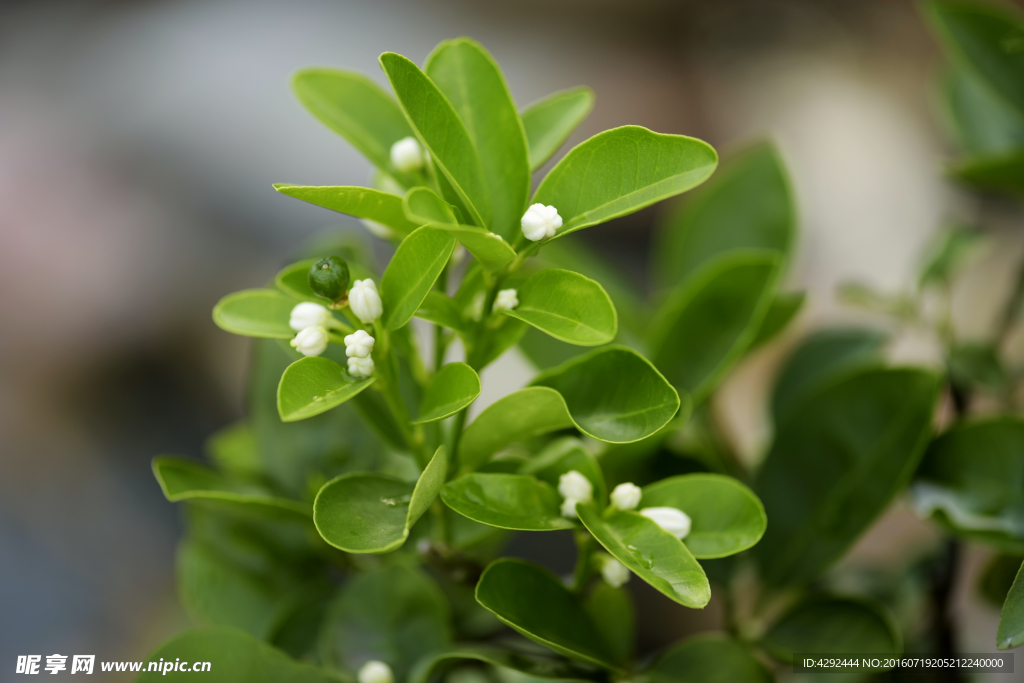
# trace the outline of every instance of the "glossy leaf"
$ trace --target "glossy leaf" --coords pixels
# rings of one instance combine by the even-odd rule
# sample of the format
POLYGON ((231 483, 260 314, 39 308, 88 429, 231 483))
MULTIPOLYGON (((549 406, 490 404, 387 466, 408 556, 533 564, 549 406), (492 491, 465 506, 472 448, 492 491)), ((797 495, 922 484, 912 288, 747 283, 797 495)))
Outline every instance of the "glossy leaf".
POLYGON ((419 415, 414 424, 430 422, 445 418, 472 404, 480 394, 481 386, 479 377, 473 369, 464 363, 456 362, 445 365, 432 379, 424 394, 420 407, 419 415))
POLYGON ((220 300, 213 309, 213 320, 220 328, 235 334, 254 337, 285 339, 291 339, 296 333, 289 326, 290 314, 297 302, 293 299, 279 292, 268 289, 249 289, 229 294, 220 300))
POLYGON ((386 52, 380 56, 380 63, 392 86, 408 121, 429 153, 432 161, 441 172, 469 211, 474 223, 482 227, 491 225, 493 215, 491 201, 480 158, 468 131, 452 105, 432 81, 410 60, 394 53, 386 52))
POLYGON ((600 133, 575 147, 552 169, 539 186, 532 202, 555 206, 564 221, 555 238, 628 214, 697 186, 709 177, 719 161, 715 150, 705 142, 685 136, 659 134, 638 126, 624 126, 600 133))
POLYGON ((444 294, 436 290, 430 290, 414 316, 462 333, 467 331, 467 325, 460 314, 454 301, 444 294))
POLYGON ((423 302, 450 258, 456 242, 451 235, 437 228, 425 226, 414 231, 400 244, 383 275, 380 290, 383 307, 382 322, 388 330, 396 330, 408 323, 423 302))
POLYGON ((277 395, 278 411, 282 421, 292 422, 309 418, 334 408, 355 396, 371 385, 375 380, 375 376, 363 379, 351 377, 343 366, 331 360, 321 357, 305 357, 289 365, 281 377, 277 395))
POLYGON ((930 444, 919 467, 912 493, 919 515, 932 516, 947 530, 976 541, 989 543, 1007 552, 1024 552, 1024 419, 1008 416, 962 423, 952 428, 930 444))
POLYGON ((636 616, 630 592, 624 587, 614 587, 604 581, 599 581, 593 587, 585 600, 584 605, 593 622, 611 648, 611 656, 614 661, 626 662, 632 658, 636 637, 635 626, 636 616))
POLYGON ((468 518, 486 525, 505 529, 535 531, 544 531, 573 528, 575 524, 560 515, 561 499, 555 488, 531 475, 491 473, 469 473, 444 485, 441 493, 442 499, 448 507, 468 518))
POLYGON ((407 235, 418 226, 407 219, 402 208, 402 197, 392 194, 362 187, 328 186, 302 186, 286 184, 275 184, 274 188, 281 193, 327 209, 359 218, 375 221, 392 229, 401 235, 407 235))
POLYGON ((530 171, 536 171, 562 146, 571 134, 590 113, 594 105, 595 96, 593 91, 586 87, 577 87, 550 95, 524 109, 521 114, 522 121, 529 147, 530 171))
POLYGON ((652 520, 635 512, 614 511, 604 519, 593 504, 578 504, 576 509, 582 522, 595 538, 608 552, 639 577, 675 602, 691 608, 702 608, 709 602, 711 593, 710 586, 703 569, 683 543, 652 520))
POLYGON ((793 654, 876 654, 897 655, 902 653, 902 638, 894 619, 881 604, 866 600, 820 597, 807 600, 797 605, 777 621, 759 643, 774 657, 784 662, 793 662, 793 654))
POLYGON ((712 635, 699 635, 687 639, 666 651, 647 672, 653 680, 659 683, 771 683, 774 679, 766 667, 742 644, 726 636, 712 635))
POLYGON ((609 297, 599 283, 580 274, 565 270, 550 269, 541 271, 532 276, 517 289, 518 304, 514 309, 502 311, 505 315, 517 318, 562 341, 576 345, 591 346, 608 343, 614 339, 618 327, 616 311, 609 297))
POLYGON ((773 300, 780 271, 779 256, 772 252, 734 252, 712 263, 677 289, 664 304, 652 326, 651 343, 653 361, 675 387, 692 395, 696 404, 702 402, 755 340, 773 300))
POLYGON ((526 637, 572 658, 614 669, 620 663, 612 661, 609 647, 589 617, 580 599, 566 588, 560 579, 542 567, 518 559, 504 558, 491 563, 484 572, 477 585, 476 596, 479 603, 492 612, 504 623, 526 637))
POLYGON ((806 295, 803 291, 794 293, 782 293, 776 294, 763 318, 755 338, 750 344, 748 351, 755 349, 771 341, 785 330, 800 311, 806 299, 806 295))
POLYGON ((414 668, 409 677, 409 683, 428 683, 450 668, 466 661, 481 662, 496 667, 518 672, 530 677, 583 681, 596 679, 599 675, 593 668, 581 666, 567 660, 532 652, 528 653, 488 646, 474 645, 464 645, 456 649, 422 661, 414 668))
POLYGON ((688 201, 672 214, 661 229, 654 253, 658 280, 663 287, 673 287, 695 275, 704 265, 730 252, 740 250, 764 250, 778 253, 784 263, 792 247, 796 231, 795 207, 787 171, 775 146, 767 141, 753 146, 728 159, 719 172, 688 201))
POLYGON ((459 224, 450 206, 427 187, 418 187, 410 190, 406 195, 404 201, 405 216, 418 225, 428 224, 446 231, 456 238, 487 270, 492 272, 500 269, 509 264, 515 257, 515 250, 496 234, 486 229, 475 226, 459 224))
POLYGON ((755 548, 766 581, 774 585, 803 583, 814 578, 838 558, 879 515, 903 488, 916 468, 930 434, 930 424, 940 382, 932 373, 907 369, 870 369, 835 380, 808 394, 791 410, 791 416, 777 424, 775 441, 757 477, 755 489, 763 503, 770 523, 764 536, 755 548))
POLYGON ((146 659, 150 662, 210 662, 211 666, 209 672, 178 671, 142 671, 136 679, 136 683, 173 683, 204 678, 222 683, 341 683, 346 681, 333 672, 293 660, 284 653, 239 629, 222 626, 212 626, 187 631, 171 637, 146 659))
POLYGON ((723 557, 743 551, 755 545, 764 533, 767 523, 763 506, 755 494, 736 479, 718 474, 692 474, 668 478, 644 488, 640 507, 673 507, 683 511, 692 519, 691 531, 683 541, 695 558, 706 559, 723 557))
POLYGON ((618 346, 608 346, 571 360, 560 366, 541 374, 532 382, 532 386, 545 386, 557 390, 563 398, 575 425, 586 435, 601 441, 623 443, 639 440, 653 434, 670 421, 680 407, 679 395, 650 362, 631 349, 618 346))
POLYGON ((445 96, 457 112, 476 148, 493 213, 493 221, 483 226, 509 240, 518 235, 530 188, 529 154, 523 126, 499 66, 487 51, 476 42, 466 37, 440 43, 427 59, 424 71, 445 96))
POLYGON ((997 645, 999 649, 1007 649, 1017 647, 1024 643, 1024 563, 1018 572, 1002 609, 1001 617, 997 633, 997 645))
POLYGON ((153 459, 152 470, 167 500, 174 502, 189 500, 209 500, 249 507, 266 508, 309 516, 312 511, 306 503, 273 495, 262 486, 229 478, 199 463, 181 458, 162 456, 153 459))
POLYGON ((590 481, 594 490, 594 499, 599 509, 603 508, 608 494, 602 469, 596 458, 584 448, 583 442, 573 437, 563 437, 549 443, 531 459, 527 460, 519 470, 520 474, 530 474, 547 483, 556 491, 561 475, 572 470, 578 471, 590 481))

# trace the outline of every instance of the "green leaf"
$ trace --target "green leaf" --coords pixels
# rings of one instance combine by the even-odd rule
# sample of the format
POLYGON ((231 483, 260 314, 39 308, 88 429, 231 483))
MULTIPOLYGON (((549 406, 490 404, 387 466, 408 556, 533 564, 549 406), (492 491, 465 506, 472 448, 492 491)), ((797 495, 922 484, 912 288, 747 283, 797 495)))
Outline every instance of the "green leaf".
POLYGON ((452 640, 449 608, 444 596, 434 582, 421 570, 398 565, 390 565, 358 572, 349 580, 329 610, 321 636, 320 657, 324 662, 354 673, 368 660, 381 660, 391 667, 397 681, 403 681, 417 661, 449 650, 452 640))
POLYGON ((931 248, 931 252, 922 269, 919 278, 920 287, 932 284, 945 285, 950 283, 953 277, 971 255, 977 252, 979 248, 985 241, 983 234, 978 231, 962 226, 952 226, 942 231, 931 248))
POLYGON ((766 667, 743 645, 729 637, 717 635, 699 635, 687 639, 669 649, 648 671, 651 678, 658 683, 771 683, 774 679, 766 667))
POLYGON ((460 241, 488 271, 496 271, 508 265, 516 256, 514 249, 497 235, 484 228, 459 224, 450 205, 428 188, 418 187, 410 190, 406 195, 403 203, 406 217, 411 221, 419 225, 429 224, 448 232, 460 241))
POLYGON ((271 495, 263 486, 229 478, 199 463, 182 458, 163 456, 152 459, 152 470, 167 500, 173 502, 189 500, 208 500, 252 508, 269 508, 269 512, 284 511, 308 517, 311 511, 307 503, 271 495))
POLYGON ((460 362, 454 362, 446 365, 433 377, 424 394, 420 407, 419 416, 412 424, 417 424, 435 421, 449 416, 470 405, 480 395, 481 387, 479 376, 470 366, 460 362))
POLYGON ((710 586, 703 569, 683 543, 652 520, 635 512, 613 511, 604 519, 593 504, 578 504, 576 509, 582 522, 595 538, 608 552, 639 577, 675 602, 691 608, 703 608, 710 600, 710 586))
POLYGON ((657 278, 662 287, 674 287, 694 276, 703 266, 730 252, 741 250, 765 250, 779 253, 784 265, 795 239, 796 223, 794 200, 785 166, 775 146, 768 141, 753 146, 729 159, 711 181, 671 215, 659 232, 654 253, 657 278))
POLYGON ((295 661, 282 652, 239 629, 222 626, 214 626, 190 630, 170 638, 147 658, 148 662, 210 662, 208 673, 188 671, 144 671, 134 680, 138 683, 193 681, 198 677, 222 683, 344 683, 345 679, 329 671, 307 664, 295 661))
POLYGON ((584 604, 589 615, 611 649, 612 660, 622 662, 631 661, 636 639, 635 626, 635 611, 629 591, 624 588, 616 588, 601 580, 593 587, 584 604))
POLYGON ((589 114, 594 106, 595 95, 591 89, 586 87, 577 87, 550 95, 523 110, 521 116, 529 148, 530 172, 538 170, 563 145, 570 135, 589 114))
POLYGON ((675 387, 692 395, 696 404, 706 398, 755 340, 775 295, 775 289, 780 273, 779 256, 774 252, 759 251, 755 252, 734 252, 708 264, 702 271, 679 286, 662 307, 651 329, 652 360, 675 387))
POLYGON ((1010 649, 1024 644, 1024 563, 1020 568, 1004 604, 997 633, 997 648, 1002 649, 1010 649))
POLYGON ((639 440, 653 434, 670 421, 680 407, 679 395, 651 363, 631 349, 619 346, 608 346, 571 360, 558 367, 540 374, 532 381, 531 386, 545 386, 556 390, 563 398, 574 423, 584 434, 598 440, 614 443, 625 443, 639 440))
POLYGON ((982 80, 994 92, 1024 113, 1024 20, 1017 11, 997 4, 966 2, 959 0, 933 0, 924 6, 925 14, 937 36, 950 57, 982 80))
POLYGON ((254 480, 263 474, 259 457, 258 446, 254 431, 247 421, 240 421, 222 428, 209 437, 204 445, 204 449, 219 469, 229 475, 254 480))
POLYGON ((897 655, 903 652, 902 638, 894 619, 881 604, 864 599, 817 597, 801 602, 779 619, 767 632, 760 643, 772 656, 786 663, 792 662, 794 654, 876 654, 897 655))
POLYGON ((496 329, 491 329, 481 342, 471 349, 467 362, 479 371, 495 361, 508 350, 517 344, 530 326, 518 320, 505 318, 496 329))
POLYGON ((1019 111, 998 95, 981 79, 965 68, 952 66, 945 73, 942 83, 942 93, 946 110, 954 133, 965 150, 973 157, 1001 154, 1024 147, 1024 112, 1019 111))
POLYGON ((556 206, 564 224, 553 239, 629 214, 662 200, 689 190, 706 180, 713 172, 718 162, 717 152, 705 142, 685 136, 659 134, 638 126, 624 126, 603 132, 574 147, 548 174, 537 189, 532 202, 556 206))
POLYGON ((517 289, 518 304, 515 309, 502 311, 506 315, 519 319, 562 341, 576 345, 591 346, 608 343, 614 339, 618 328, 616 311, 609 297, 599 283, 572 271, 551 269, 537 272, 517 289))
POLYGON ((460 38, 440 43, 426 60, 425 70, 430 79, 447 98, 463 123, 478 152, 484 181, 491 201, 493 221, 485 227, 511 241, 518 233, 530 190, 529 154, 523 126, 499 66, 483 47, 468 38, 460 38))
MULTIPOLYGON (((300 300, 313 302, 328 307, 333 302, 314 293, 309 285, 308 274, 310 266, 320 259, 307 259, 288 265, 275 275, 275 285, 285 293, 300 300)), ((353 279, 375 278, 376 274, 364 266, 350 261, 350 272, 353 279)))
POLYGON ((492 473, 470 473, 453 480, 444 486, 441 493, 442 499, 448 507, 468 518, 489 526, 505 529, 533 531, 545 531, 574 528, 575 524, 560 515, 561 500, 554 487, 529 475, 492 473))
POLYGON ((695 558, 704 559, 717 558, 735 554, 754 546, 765 532, 767 521, 762 503, 752 491, 734 478, 717 474, 690 474, 665 479, 644 488, 640 507, 672 507, 683 511, 692 519, 691 531, 683 541, 695 558))
POLYGON ((755 548, 766 582, 776 585, 803 583, 814 578, 844 553, 905 486, 916 467, 928 438, 939 382, 932 373, 908 369, 870 369, 841 377, 807 394, 793 407, 789 418, 777 423, 775 441, 757 477, 755 489, 763 503, 770 523, 761 542, 755 548))
POLYGON ((578 596, 569 591, 557 577, 542 567, 518 559, 504 558, 491 563, 484 572, 477 585, 476 596, 479 603, 492 612, 504 623, 526 637, 569 657, 617 670, 619 662, 612 661, 610 649, 599 631, 590 618, 578 596))
POLYGON ((430 290, 414 316, 446 327, 460 333, 467 332, 467 326, 453 300, 439 291, 430 290))
POLYGON ((327 209, 359 218, 375 221, 392 229, 401 235, 407 235, 418 226, 407 219, 402 208, 402 197, 392 194, 362 187, 330 186, 302 186, 286 184, 274 184, 274 189, 281 193, 327 209))
POLYGON ((599 509, 603 508, 608 495, 607 488, 601 467, 596 458, 584 448, 583 442, 572 436, 553 440, 531 459, 527 460, 519 470, 520 474, 532 474, 557 490, 561 474, 574 470, 585 476, 594 487, 594 498, 599 509))
POLYGON ((881 332, 863 328, 838 328, 820 331, 808 337, 790 354, 777 377, 771 400, 772 417, 776 423, 783 421, 804 398, 838 376, 861 368, 881 365, 883 361, 881 351, 889 337, 881 332))
POLYGON ((990 605, 1001 608, 1005 601, 1020 569, 1023 557, 1016 555, 997 554, 991 557, 978 581, 978 591, 990 605))
POLYGON ((470 213, 473 222, 482 227, 491 225, 493 215, 491 199, 478 152, 469 133, 450 102, 431 80, 413 62, 398 54, 387 52, 380 56, 379 61, 395 92, 408 121, 429 153, 432 161, 441 172, 470 213))
POLYGON ((958 424, 931 443, 921 462, 912 491, 918 514, 932 516, 948 531, 973 540, 991 544, 1007 552, 1024 552, 1024 419, 1008 416, 958 424))
POLYGON ((318 357, 305 357, 288 366, 282 375, 277 394, 278 411, 282 421, 292 422, 309 418, 334 408, 355 396, 371 385, 375 381, 375 377, 360 379, 350 376, 340 364, 326 358, 318 357))
POLYGON ((339 476, 322 487, 314 502, 314 522, 321 536, 333 546, 350 553, 385 553, 395 550, 403 545, 415 523, 430 506, 444 484, 448 466, 445 448, 440 446, 415 484, 382 474, 360 472, 339 476))
POLYGON ((397 330, 409 322, 421 305, 450 258, 456 242, 454 238, 446 232, 435 227, 423 226, 414 231, 400 244, 383 275, 380 290, 383 307, 382 322, 388 330, 397 330))
POLYGON ((293 299, 277 291, 266 289, 249 289, 229 294, 220 300, 213 309, 213 320, 220 328, 232 333, 252 337, 290 339, 296 334, 289 325, 291 312, 297 302, 293 299))
POLYGON ((749 352, 771 341, 783 331, 797 315, 805 302, 806 295, 803 291, 794 293, 778 293, 772 301, 763 319, 755 337, 748 347, 749 352))
POLYGON ((408 683, 429 683, 450 668, 466 661, 475 661, 518 672, 534 678, 547 678, 580 681, 593 680, 599 675, 594 669, 578 665, 570 661, 554 657, 542 656, 538 653, 506 650, 488 646, 462 645, 458 649, 443 653, 431 659, 423 660, 411 671, 408 683))
POLYGON ((997 155, 972 158, 965 162, 953 166, 949 169, 953 176, 969 184, 985 189, 1006 191, 1024 195, 1024 150, 1018 150, 1013 152, 997 155))

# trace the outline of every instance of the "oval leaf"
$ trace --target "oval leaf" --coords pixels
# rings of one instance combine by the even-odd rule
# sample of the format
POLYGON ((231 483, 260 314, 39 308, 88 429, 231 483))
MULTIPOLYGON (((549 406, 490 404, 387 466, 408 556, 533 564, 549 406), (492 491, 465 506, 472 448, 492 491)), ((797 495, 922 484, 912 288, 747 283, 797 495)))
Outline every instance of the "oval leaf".
POLYGON ((578 597, 567 589, 560 580, 546 569, 519 559, 504 558, 491 563, 484 572, 477 585, 476 598, 481 605, 495 614, 500 620, 526 637, 569 657, 615 669, 617 663, 610 661, 609 648, 578 597))
POLYGON ((633 512, 614 511, 604 519, 593 504, 578 504, 576 509, 583 524, 607 551, 646 582, 677 603, 693 608, 703 608, 710 600, 710 586, 703 569, 683 543, 648 518, 633 512))
POLYGON ((429 683, 450 668, 466 661, 475 661, 518 672, 537 678, 547 678, 580 681, 595 680, 599 675, 594 669, 578 665, 570 661, 552 656, 544 656, 540 653, 528 653, 485 646, 460 646, 458 649, 438 655, 431 659, 422 661, 410 672, 409 683, 429 683))
POLYGON ((653 680, 663 683, 772 683, 774 679, 765 666, 742 644, 730 638, 716 635, 699 635, 688 639, 666 651, 648 672, 653 680))
POLYGON ((490 473, 470 473, 446 484, 441 493, 442 499, 449 507, 465 517, 489 526, 506 529, 533 531, 544 531, 574 528, 575 524, 560 515, 561 498, 549 484, 529 475, 490 473))
POLYGON ((420 407, 419 418, 412 423, 416 424, 430 422, 445 418, 472 404, 480 394, 481 386, 479 376, 470 366, 460 362, 446 364, 432 379, 424 394, 420 407))
POLYGON ((522 121, 529 147, 530 171, 537 171, 563 145, 570 135, 592 110, 595 98, 593 91, 586 87, 579 87, 555 93, 527 107, 521 114, 522 121))
POLYGON ((481 264, 487 270, 492 272, 507 266, 516 256, 515 250, 498 235, 483 228, 459 224, 449 205, 428 188, 418 187, 410 190, 406 195, 403 201, 405 213, 409 220, 419 225, 428 224, 446 231, 453 235, 481 264))
POLYGON ((594 499, 599 509, 604 508, 604 502, 607 498, 607 488, 601 466, 595 457, 585 449, 581 441, 573 437, 565 437, 551 442, 539 453, 525 463, 519 470, 520 474, 530 474, 547 483, 557 490, 561 475, 572 470, 578 471, 590 481, 594 488, 594 499))
POLYGON ((559 210, 563 223, 555 238, 632 213, 652 204, 695 187, 708 178, 719 162, 716 151, 705 142, 685 136, 659 134, 638 126, 625 126, 600 133, 572 149, 551 171, 541 183, 532 202, 553 205, 559 210))
POLYGON ((760 643, 772 656, 784 662, 792 662, 794 654, 847 654, 872 653, 894 655, 902 654, 902 639, 894 620, 881 604, 866 600, 823 597, 808 600, 797 605, 770 628, 760 643))
POLYGON ((999 649, 1007 649, 1016 647, 1024 643, 1024 563, 1019 570, 1003 605, 1000 622, 997 633, 997 645, 999 649))
POLYGON ((311 515, 309 504, 272 495, 262 486, 229 478, 199 463, 181 458, 162 456, 153 459, 152 470, 167 500, 173 502, 198 499, 282 510, 307 516, 311 515))
POLYGON ((697 559, 720 558, 740 552, 754 546, 764 533, 767 521, 762 503, 752 491, 734 478, 716 474, 692 474, 668 478, 644 488, 640 507, 672 507, 684 511, 692 520, 691 530, 684 540, 686 546, 697 559))
POLYGON ((440 325, 461 333, 467 331, 467 326, 461 315, 455 302, 446 295, 435 289, 430 291, 416 312, 415 317, 440 325))
POLYGON ((383 307, 382 322, 388 330, 397 330, 409 322, 425 299, 441 272, 447 264, 457 241, 445 231, 426 225, 414 231, 400 244, 383 275, 380 290, 383 307))
POLYGON ((584 276, 567 270, 550 269, 536 273, 517 289, 518 304, 515 309, 502 311, 506 315, 517 318, 543 331, 559 340, 578 345, 591 346, 608 343, 614 339, 618 328, 616 311, 609 297, 599 283, 584 276))
POLYGON ((307 357, 294 362, 285 369, 278 387, 277 398, 278 412, 283 422, 292 422, 309 418, 336 407, 355 396, 375 382, 375 377, 360 379, 350 376, 340 364, 323 357, 307 357))
POLYGON ((253 337, 290 339, 296 334, 289 325, 291 312, 297 302, 293 299, 277 291, 265 289, 252 289, 237 292, 227 295, 216 304, 213 310, 213 321, 221 328, 231 333, 253 337))
POLYGON ((375 221, 392 229, 401 235, 407 235, 419 226, 407 220, 402 208, 402 197, 392 194, 362 187, 332 186, 301 186, 286 184, 275 184, 274 188, 281 193, 327 209, 359 218, 375 221))

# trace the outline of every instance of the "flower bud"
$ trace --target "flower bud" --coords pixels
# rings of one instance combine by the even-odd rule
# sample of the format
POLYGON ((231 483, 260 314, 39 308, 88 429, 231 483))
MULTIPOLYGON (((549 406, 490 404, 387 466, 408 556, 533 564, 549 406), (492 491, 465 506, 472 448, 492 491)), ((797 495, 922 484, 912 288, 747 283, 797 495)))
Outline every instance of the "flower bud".
POLYGON ((392 670, 386 663, 376 660, 372 660, 365 663, 359 670, 357 675, 358 683, 394 683, 394 676, 392 670))
POLYGON ((375 367, 374 362, 371 357, 348 357, 348 370, 351 375, 358 378, 368 378, 373 374, 375 367))
POLYGON ((348 335, 344 338, 346 349, 347 357, 368 358, 374 347, 375 339, 363 330, 358 330, 352 334, 348 335))
POLYGON ((324 352, 327 348, 329 339, 327 330, 321 326, 310 326, 301 330, 289 344, 305 356, 318 356, 324 352))
POLYGON ((639 513, 655 522, 663 529, 680 539, 684 538, 689 534, 691 527, 691 521, 690 517, 680 510, 672 507, 650 507, 639 510, 639 513))
POLYGON ((637 486, 629 482, 617 485, 611 494, 611 502, 613 506, 621 510, 634 510, 638 505, 642 495, 642 490, 637 486))
POLYGON ((553 237, 562 225, 562 219, 554 207, 537 203, 530 206, 521 219, 521 229, 528 240, 536 241, 553 237))
POLYGON ((368 219, 360 219, 366 229, 373 235, 381 239, 391 239, 395 234, 393 229, 381 223, 368 219))
POLYGON ((590 481, 586 477, 576 470, 572 470, 561 475, 559 479, 558 491, 564 498, 573 499, 579 502, 588 502, 592 499, 593 491, 593 487, 590 481))
POLYGON ((355 280, 349 292, 349 306, 358 319, 365 324, 372 323, 382 316, 382 303, 375 284, 372 279, 355 280))
POLYGON ((614 558, 606 555, 603 559, 600 569, 602 576, 606 583, 616 588, 620 587, 629 581, 631 574, 629 570, 620 562, 614 558))
POLYGON ((313 292, 333 302, 343 299, 349 286, 350 276, 348 264, 341 258, 337 256, 329 256, 319 260, 310 267, 308 278, 308 283, 313 292))
POLYGON ((493 306, 493 311, 511 310, 518 306, 519 302, 517 298, 517 291, 514 289, 505 289, 498 292, 493 306))
POLYGON ((303 302, 296 305, 292 310, 289 323, 290 327, 297 332, 309 327, 322 327, 327 328, 331 326, 334 321, 333 317, 328 309, 318 304, 311 302, 303 302))
POLYGON ((413 137, 406 137, 394 143, 390 150, 390 158, 395 169, 402 173, 406 173, 418 170, 423 167, 424 161, 423 151, 418 141, 413 137))
POLYGON ((562 503, 560 508, 561 516, 569 518, 577 518, 578 514, 576 511, 576 506, 580 501, 574 498, 565 498, 562 503))

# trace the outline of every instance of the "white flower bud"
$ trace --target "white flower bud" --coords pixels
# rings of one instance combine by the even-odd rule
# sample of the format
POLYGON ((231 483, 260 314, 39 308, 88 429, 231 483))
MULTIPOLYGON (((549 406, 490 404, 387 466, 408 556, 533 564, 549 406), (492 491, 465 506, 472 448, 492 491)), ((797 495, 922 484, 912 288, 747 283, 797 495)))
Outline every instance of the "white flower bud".
POLYGON ((576 509, 577 503, 581 502, 574 498, 567 498, 563 500, 560 510, 562 516, 569 518, 577 518, 578 516, 576 509))
POLYGON ((303 302, 295 306, 292 310, 289 323, 290 327, 297 332, 309 327, 330 327, 334 321, 333 317, 328 309, 316 303, 310 302, 303 302))
POLYGON ((359 320, 365 324, 372 323, 382 316, 382 303, 375 284, 372 279, 367 278, 363 280, 357 280, 352 283, 348 296, 350 308, 359 320))
POLYGON ((372 660, 365 663, 359 670, 357 675, 358 683, 394 683, 394 676, 392 670, 386 663, 376 660, 372 660))
POLYGON ((517 291, 514 289, 505 289, 498 292, 493 306, 493 311, 511 310, 517 307, 519 303, 517 296, 517 291))
POLYGON ((367 219, 361 219, 361 221, 368 231, 373 235, 381 239, 391 239, 395 233, 391 228, 378 222, 367 219))
POLYGON ((627 583, 630 579, 631 573, 624 565, 614 558, 610 556, 605 556, 601 569, 601 573, 604 580, 613 587, 617 588, 627 583))
POLYGON ((392 163, 397 170, 402 173, 406 173, 420 169, 424 163, 424 158, 423 151, 418 141, 413 137, 406 137, 394 143, 390 150, 390 158, 392 163))
POLYGON ((327 330, 321 326, 310 326, 301 330, 290 343, 292 347, 296 348, 299 352, 305 356, 318 356, 324 352, 327 348, 329 339, 327 330))
POLYGON ((655 522, 663 529, 680 539, 684 538, 689 534, 691 527, 691 521, 690 517, 680 510, 672 507, 651 507, 640 510, 639 513, 655 522))
POLYGON ((590 481, 586 477, 576 470, 572 470, 561 475, 559 479, 558 491, 561 496, 568 499, 573 499, 579 502, 588 502, 592 500, 593 492, 593 487, 590 481))
POLYGON ((370 357, 348 357, 348 370, 351 375, 358 378, 368 378, 373 374, 375 367, 374 360, 370 357))
POLYGON ((642 490, 637 486, 629 482, 617 485, 611 494, 611 502, 613 506, 621 510, 634 510, 638 505, 642 495, 642 490))
POLYGON ((537 203, 530 206, 521 219, 521 227, 526 238, 532 241, 536 241, 553 237, 562 225, 562 219, 554 207, 537 203))
POLYGON ((348 335, 344 339, 346 347, 346 355, 349 357, 368 358, 374 347, 375 339, 363 330, 358 330, 352 334, 348 335))

